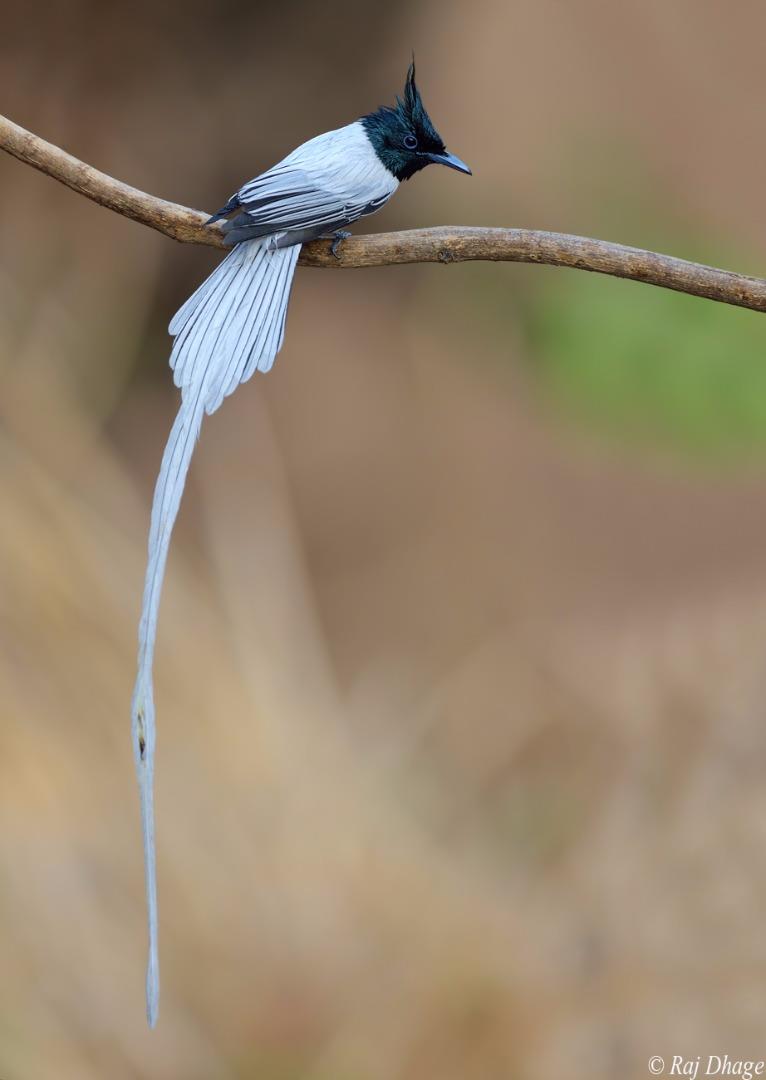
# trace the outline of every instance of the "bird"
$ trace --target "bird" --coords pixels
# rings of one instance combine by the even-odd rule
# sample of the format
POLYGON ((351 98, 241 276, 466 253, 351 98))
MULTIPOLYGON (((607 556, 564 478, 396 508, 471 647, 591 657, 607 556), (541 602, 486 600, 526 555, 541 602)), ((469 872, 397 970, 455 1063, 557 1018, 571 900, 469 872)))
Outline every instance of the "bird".
POLYGON ((189 468, 204 416, 216 411, 227 396, 256 372, 268 372, 281 348, 293 278, 302 244, 321 237, 332 239, 332 253, 338 258, 339 245, 349 236, 346 226, 383 208, 401 184, 432 163, 470 174, 469 166, 449 152, 427 113, 416 83, 414 58, 409 66, 402 96, 349 124, 306 141, 270 169, 243 185, 207 223, 218 223, 226 246, 232 250, 170 320, 169 333, 173 338, 170 363, 182 399, 165 448, 153 496, 148 543, 148 555, 138 636, 138 665, 131 707, 132 739, 140 796, 149 941, 146 980, 146 1010, 149 1027, 156 1026, 159 1004, 159 956, 154 811, 154 761, 156 738, 153 681, 153 663, 161 592, 171 537, 189 468))

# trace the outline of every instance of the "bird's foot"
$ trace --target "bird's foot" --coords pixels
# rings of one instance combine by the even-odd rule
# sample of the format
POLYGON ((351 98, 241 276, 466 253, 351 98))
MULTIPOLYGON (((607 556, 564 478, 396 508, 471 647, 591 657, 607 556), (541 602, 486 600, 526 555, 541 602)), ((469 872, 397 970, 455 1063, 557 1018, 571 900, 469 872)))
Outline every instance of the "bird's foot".
POLYGON ((346 230, 340 229, 335 231, 332 235, 331 253, 336 259, 340 260, 339 248, 341 243, 352 236, 352 233, 346 230))

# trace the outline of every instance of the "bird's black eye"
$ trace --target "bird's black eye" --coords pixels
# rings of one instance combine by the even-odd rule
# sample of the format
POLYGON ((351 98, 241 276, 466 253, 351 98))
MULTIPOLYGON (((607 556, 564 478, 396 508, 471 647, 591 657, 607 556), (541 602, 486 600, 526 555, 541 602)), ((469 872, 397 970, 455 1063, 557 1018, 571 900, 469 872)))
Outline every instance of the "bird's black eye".
POLYGON ((409 150, 413 150, 417 148, 418 142, 417 138, 413 134, 408 134, 404 136, 403 143, 405 147, 409 150))

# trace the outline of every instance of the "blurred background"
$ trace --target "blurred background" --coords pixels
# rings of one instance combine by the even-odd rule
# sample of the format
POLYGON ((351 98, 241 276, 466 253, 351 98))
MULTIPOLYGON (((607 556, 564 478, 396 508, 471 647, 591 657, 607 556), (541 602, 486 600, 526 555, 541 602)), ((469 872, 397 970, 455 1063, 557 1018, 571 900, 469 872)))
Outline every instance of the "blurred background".
MULTIPOLYGON (((413 266, 337 273, 298 270, 284 349, 272 374, 247 383, 204 426, 171 551, 155 672, 159 723, 157 797, 162 997, 158 1030, 144 1021, 145 916, 138 804, 128 721, 151 492, 177 402, 168 366, 168 318, 217 261, 217 252, 179 245, 95 205, 0 154, 0 1072, 1 1080, 158 1077, 282 1080, 394 1080, 646 1076, 649 1055, 766 1057, 766 786, 766 319, 753 313, 583 273, 513 265, 413 266)), ((49 3, 38 9, 4 3, 0 63, 1 112, 111 174, 152 193, 213 212, 241 184, 306 139, 393 100, 414 47, 423 97, 449 147, 473 166, 474 178, 428 169, 363 227, 372 231, 441 224, 515 225, 592 235, 762 275, 766 264, 763 3, 702 0, 527 0, 241 3, 49 3)))

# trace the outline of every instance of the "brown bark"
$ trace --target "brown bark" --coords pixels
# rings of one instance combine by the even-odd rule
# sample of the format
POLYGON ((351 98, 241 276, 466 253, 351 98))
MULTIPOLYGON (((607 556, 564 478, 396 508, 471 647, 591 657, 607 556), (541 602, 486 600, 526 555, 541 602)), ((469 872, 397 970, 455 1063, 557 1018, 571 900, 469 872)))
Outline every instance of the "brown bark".
MULTIPOLYGON (((330 241, 318 240, 304 246, 300 259, 300 265, 336 269, 428 262, 447 264, 455 262, 484 260, 545 264, 589 271, 639 281, 693 295, 759 311, 766 311, 766 280, 695 263, 662 254, 594 239, 525 229, 447 226, 435 228, 366 235, 343 240, 337 259, 330 251, 330 241)), ((103 206, 157 230, 178 241, 223 248, 223 238, 217 226, 205 226, 206 213, 165 201, 122 183, 0 116, 0 148, 103 206)))

